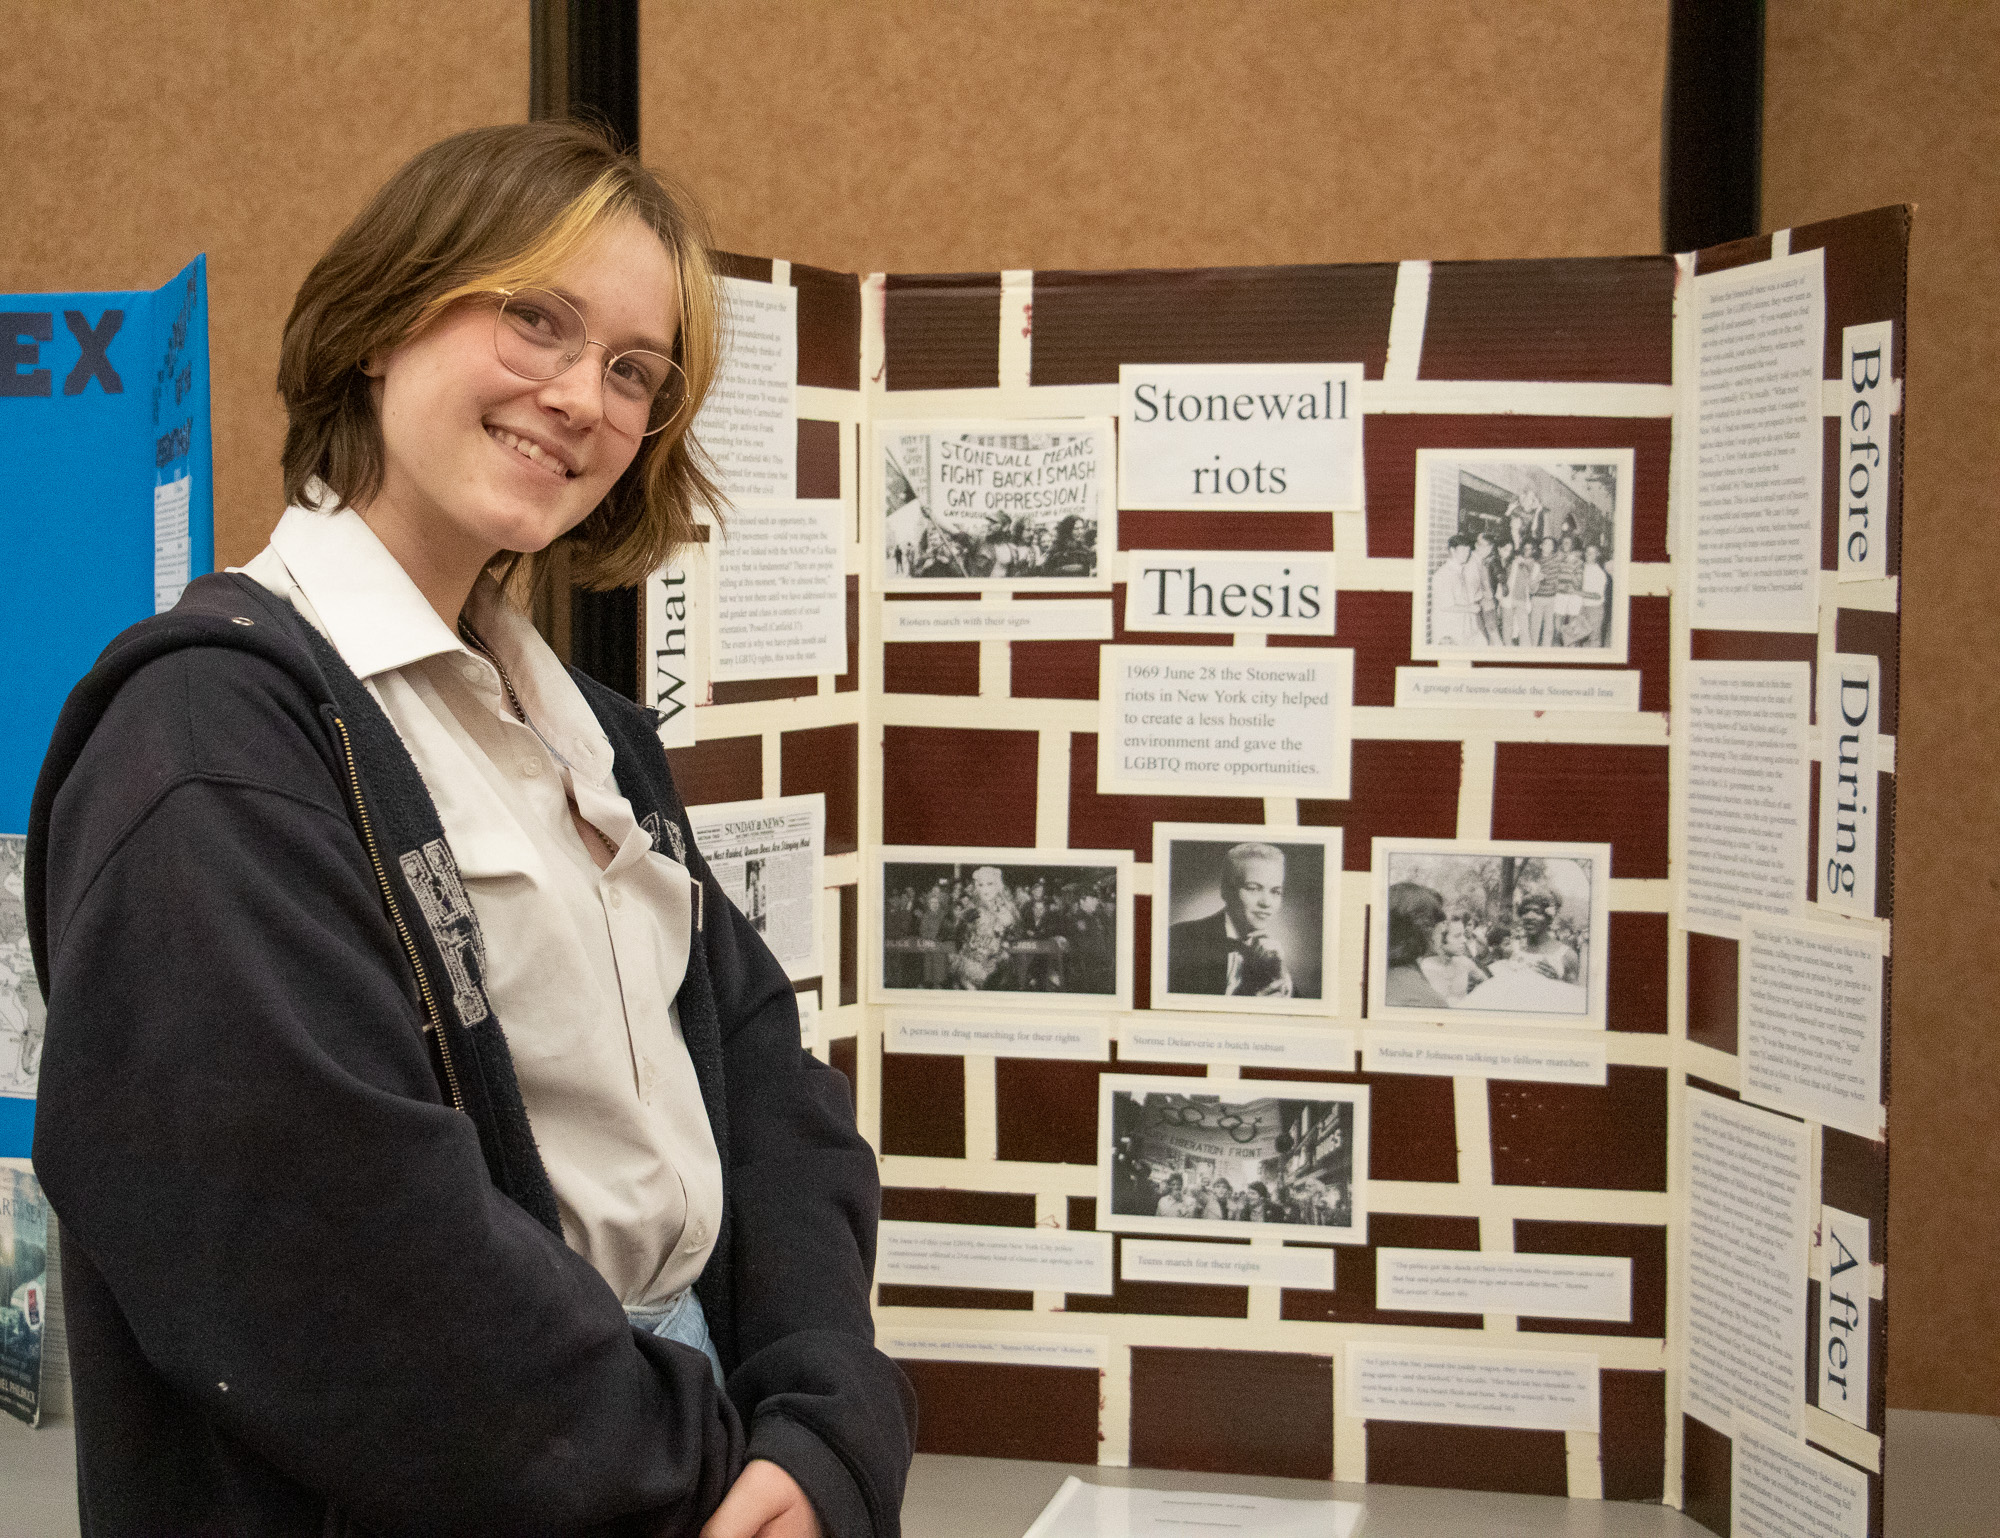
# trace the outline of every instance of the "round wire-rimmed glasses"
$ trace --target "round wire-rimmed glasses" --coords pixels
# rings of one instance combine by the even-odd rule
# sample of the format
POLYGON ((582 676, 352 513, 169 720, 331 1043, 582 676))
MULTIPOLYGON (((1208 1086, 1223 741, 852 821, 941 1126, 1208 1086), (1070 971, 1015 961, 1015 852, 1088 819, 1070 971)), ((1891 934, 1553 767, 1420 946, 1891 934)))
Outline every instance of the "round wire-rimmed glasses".
POLYGON ((605 423, 631 437, 646 437, 672 426, 686 404, 685 374, 673 360, 655 351, 639 349, 613 354, 607 344, 588 336, 584 319, 575 306, 561 296, 537 287, 494 291, 502 299, 495 321, 495 351, 500 362, 512 372, 529 380, 544 381, 558 377, 578 361, 587 345, 598 345, 605 353, 602 396, 605 423))

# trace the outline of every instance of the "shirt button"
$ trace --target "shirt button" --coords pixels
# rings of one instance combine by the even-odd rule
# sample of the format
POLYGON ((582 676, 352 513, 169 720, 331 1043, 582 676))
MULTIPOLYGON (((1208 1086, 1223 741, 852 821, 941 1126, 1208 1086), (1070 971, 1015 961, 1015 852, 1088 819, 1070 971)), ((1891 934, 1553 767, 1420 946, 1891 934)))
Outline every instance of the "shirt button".
POLYGON ((461 665, 461 675, 467 682, 477 685, 483 683, 485 678, 484 672, 480 665, 476 662, 468 660, 461 665))
POLYGON ((542 761, 538 758, 525 758, 520 765, 520 771, 523 776, 530 779, 539 777, 543 771, 542 761))
POLYGON ((608 901, 610 906, 614 908, 622 907, 623 900, 621 891, 614 887, 608 893, 608 901))
POLYGON ((704 1220, 695 1219, 690 1226, 689 1235, 691 1242, 698 1244, 704 1241, 706 1237, 706 1226, 704 1220))

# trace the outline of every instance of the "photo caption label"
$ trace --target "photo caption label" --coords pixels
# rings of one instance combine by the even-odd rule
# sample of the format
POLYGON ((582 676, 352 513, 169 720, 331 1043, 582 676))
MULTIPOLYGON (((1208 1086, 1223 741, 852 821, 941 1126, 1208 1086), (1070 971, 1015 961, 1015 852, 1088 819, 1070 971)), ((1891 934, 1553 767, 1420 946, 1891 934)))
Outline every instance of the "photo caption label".
POLYGON ((999 1018, 931 1017, 891 1013, 887 1021, 887 1050, 897 1053, 956 1056, 974 1054, 1014 1057, 1101 1061, 1108 1059, 1109 1028, 1105 1019, 1084 1017, 999 1018))
POLYGON ((1223 1285, 1257 1285, 1330 1291, 1334 1288, 1335 1259, 1333 1250, 1136 1239, 1128 1238, 1121 1249, 1120 1278, 1129 1281, 1157 1281, 1223 1285))
POLYGON ((1112 1236, 1108 1233, 1074 1233, 1058 1230, 883 1220, 879 1227, 878 1282, 903 1285, 984 1288, 1025 1291, 1050 1290, 1108 1296, 1112 1291, 1112 1236))
POLYGON ((1597 1085, 1608 1083, 1607 1049, 1601 1041, 1543 1043, 1415 1031, 1404 1032, 1370 1031, 1363 1042, 1364 1072, 1393 1073, 1597 1085))
POLYGON ((997 640, 1110 640, 1114 632, 1112 604, 1109 600, 1056 600, 993 604, 971 599, 922 602, 885 602, 881 607, 883 641, 997 640))
POLYGON ((1396 708, 1492 709, 1629 713, 1639 711, 1641 675, 1638 671, 1571 671, 1535 668, 1480 668, 1476 669, 1399 667, 1396 672, 1396 708))

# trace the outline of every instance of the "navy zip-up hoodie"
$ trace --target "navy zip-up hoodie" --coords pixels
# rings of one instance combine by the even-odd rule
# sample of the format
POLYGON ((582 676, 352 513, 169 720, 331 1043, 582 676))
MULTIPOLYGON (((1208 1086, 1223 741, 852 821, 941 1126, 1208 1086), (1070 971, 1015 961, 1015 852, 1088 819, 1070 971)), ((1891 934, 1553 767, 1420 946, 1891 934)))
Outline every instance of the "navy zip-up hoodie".
POLYGON ((480 972, 484 946, 432 804, 392 725, 323 637, 250 578, 217 575, 192 583, 178 607, 117 637, 63 709, 34 798, 27 860, 29 929, 49 1013, 33 1157, 61 1224, 83 1531, 90 1538, 232 1534, 694 1535, 749 1457, 769 1457, 799 1480, 830 1538, 896 1538, 913 1407, 903 1376, 873 1345, 868 1299, 880 1192, 873 1154, 856 1131, 845 1081, 800 1049, 794 996, 781 968, 718 887, 696 848, 647 712, 578 675, 614 749, 616 781, 660 850, 686 861, 702 895, 678 1013, 724 1165, 724 1220, 698 1287, 728 1378, 720 1394, 700 1353, 631 1328, 611 1288, 562 1241, 553 1198, 480 972))

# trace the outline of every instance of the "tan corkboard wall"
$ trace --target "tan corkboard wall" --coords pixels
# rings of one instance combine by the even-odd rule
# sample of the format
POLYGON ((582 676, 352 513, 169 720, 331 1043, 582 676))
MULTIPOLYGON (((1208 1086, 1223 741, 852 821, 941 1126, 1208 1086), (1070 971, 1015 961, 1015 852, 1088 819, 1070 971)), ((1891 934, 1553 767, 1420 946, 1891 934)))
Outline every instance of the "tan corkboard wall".
POLYGON ((217 564, 239 563, 257 552, 282 509, 279 459, 284 423, 273 385, 281 329, 296 289, 318 254, 395 166, 421 146, 463 127, 526 118, 530 75, 527 0, 322 0, 277 6, 261 0, 149 3, 145 0, 0 0, 0 101, 5 103, 4 152, 0 152, 0 291, 157 287, 200 251, 209 253, 217 564))
POLYGON ((849 270, 936 271, 1621 254, 1657 250, 1660 108, 1667 35, 1666 0, 1543 0, 1499 6, 1443 0, 985 0, 848 0, 823 7, 755 0, 642 0, 642 133, 647 158, 680 171, 714 210, 725 247, 849 270))
POLYGON ((1892 1039, 1889 1403, 1907 1407, 2000 1415, 2000 1339, 1985 1278, 2000 1247, 2000 1039, 1989 977, 2000 937, 2000 883, 1992 853, 2000 828, 2000 747, 2000 606, 1990 590, 2000 551, 1991 487, 2000 450, 2000 249, 1994 238, 1995 167, 2000 165, 2000 9, 1979 5, 1885 7, 1848 0, 1768 0, 1764 222, 1775 228, 1890 202, 1916 202, 1910 262, 1901 675, 1892 1039))

